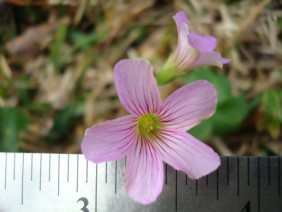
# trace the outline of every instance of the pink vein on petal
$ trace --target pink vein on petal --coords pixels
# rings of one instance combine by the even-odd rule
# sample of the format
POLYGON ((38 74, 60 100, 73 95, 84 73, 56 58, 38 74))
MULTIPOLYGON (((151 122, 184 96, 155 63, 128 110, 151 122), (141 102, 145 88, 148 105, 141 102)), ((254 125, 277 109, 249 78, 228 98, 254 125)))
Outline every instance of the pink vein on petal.
POLYGON ((153 75, 153 69, 151 65, 147 62, 143 60, 135 60, 125 59, 117 63, 114 68, 115 82, 116 88, 121 102, 128 112, 133 114, 140 115, 147 113, 155 113, 160 104, 160 97, 159 93, 155 79, 153 75))

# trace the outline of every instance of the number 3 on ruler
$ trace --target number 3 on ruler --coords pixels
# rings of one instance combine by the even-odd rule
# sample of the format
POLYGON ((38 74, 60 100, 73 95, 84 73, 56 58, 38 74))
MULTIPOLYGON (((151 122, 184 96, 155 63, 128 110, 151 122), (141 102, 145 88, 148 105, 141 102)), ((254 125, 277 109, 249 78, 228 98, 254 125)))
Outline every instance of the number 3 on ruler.
POLYGON ((80 200, 79 198, 77 202, 82 201, 84 205, 83 206, 81 209, 81 211, 85 212, 89 212, 88 208, 87 210, 88 203, 88 199, 84 197, 81 197, 80 200))
POLYGON ((241 211, 242 212, 250 212, 251 210, 250 209, 251 205, 249 200, 247 203, 241 211))

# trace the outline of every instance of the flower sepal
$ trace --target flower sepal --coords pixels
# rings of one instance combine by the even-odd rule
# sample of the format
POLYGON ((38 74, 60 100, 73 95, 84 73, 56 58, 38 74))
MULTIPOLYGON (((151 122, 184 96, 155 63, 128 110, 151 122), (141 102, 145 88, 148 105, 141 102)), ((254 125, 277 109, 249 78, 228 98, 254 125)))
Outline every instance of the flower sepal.
POLYGON ((173 55, 171 55, 167 61, 162 69, 157 73, 156 78, 158 85, 163 85, 168 83, 172 81, 178 77, 184 73, 176 66, 176 65, 173 61, 173 55))

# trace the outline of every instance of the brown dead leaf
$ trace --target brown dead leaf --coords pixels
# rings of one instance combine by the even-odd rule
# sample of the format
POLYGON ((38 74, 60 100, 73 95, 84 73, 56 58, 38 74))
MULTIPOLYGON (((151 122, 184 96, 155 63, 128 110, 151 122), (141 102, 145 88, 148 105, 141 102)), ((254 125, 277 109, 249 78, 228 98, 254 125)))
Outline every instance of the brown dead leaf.
POLYGON ((5 0, 6 3, 7 1, 7 3, 19 6, 45 6, 46 4, 45 0, 32 0, 34 1, 26 0, 5 0))
POLYGON ((60 5, 75 6, 79 5, 80 1, 78 0, 31 0, 6 0, 7 3, 19 6, 38 6, 55 5, 60 5))
POLYGON ((47 1, 49 5, 59 5, 63 4, 61 5, 75 6, 79 5, 79 2, 81 1, 77 0, 49 0, 47 1))
POLYGON ((111 33, 110 38, 108 42, 111 43, 112 39, 116 37, 120 32, 122 28, 124 25, 128 25, 128 23, 132 23, 132 21, 142 14, 145 10, 153 6, 154 2, 155 1, 133 1, 129 3, 131 4, 123 4, 117 5, 113 2, 108 6, 108 10, 106 14, 106 18, 109 24, 109 28, 111 29, 111 33))
POLYGON ((27 31, 20 36, 12 40, 5 45, 5 47, 10 54, 15 56, 22 60, 29 60, 35 57, 46 44, 53 40, 54 35, 57 29, 62 23, 67 24, 69 23, 69 19, 67 18, 60 21, 44 24, 37 26, 29 28, 27 31))
POLYGON ((59 74, 55 72, 52 65, 49 65, 43 73, 43 71, 38 75, 38 79, 41 86, 41 90, 40 93, 38 100, 40 102, 47 102, 51 104, 55 109, 61 109, 65 107, 68 103, 74 86, 73 82, 74 76, 74 71, 70 69, 71 70, 67 70, 64 74, 59 74))

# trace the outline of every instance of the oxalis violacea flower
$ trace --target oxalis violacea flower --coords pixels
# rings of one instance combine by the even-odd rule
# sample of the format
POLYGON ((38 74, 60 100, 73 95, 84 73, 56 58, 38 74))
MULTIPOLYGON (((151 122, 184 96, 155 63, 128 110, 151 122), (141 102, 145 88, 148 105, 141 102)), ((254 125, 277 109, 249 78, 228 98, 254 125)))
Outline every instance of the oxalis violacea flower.
POLYGON ((209 65, 212 66, 216 66, 220 68, 231 60, 222 57, 219 53, 214 51, 217 44, 216 38, 208 35, 201 35, 194 32, 189 32, 189 22, 184 12, 180 11, 173 18, 176 23, 178 32, 178 43, 177 47, 175 51, 169 58, 165 64, 162 70, 157 74, 157 80, 159 84, 164 84, 168 82, 181 75, 187 71, 200 66, 205 66, 209 65))
POLYGON ((209 82, 202 80, 186 85, 171 94, 166 100, 161 103, 159 91, 153 73, 153 68, 149 63, 143 60, 136 60, 126 59, 117 63, 114 68, 114 78, 115 84, 119 98, 123 106, 131 114, 126 116, 97 125, 95 125, 86 130, 81 147, 83 153, 87 159, 97 163, 101 162, 118 160, 126 156, 126 190, 131 198, 140 203, 145 204, 149 204, 156 200, 162 190, 164 182, 164 162, 185 173, 192 179, 197 179, 208 174, 217 169, 220 163, 220 158, 211 148, 190 135, 186 131, 199 123, 200 121, 209 117, 214 113, 216 107, 217 97, 215 89, 209 82))

